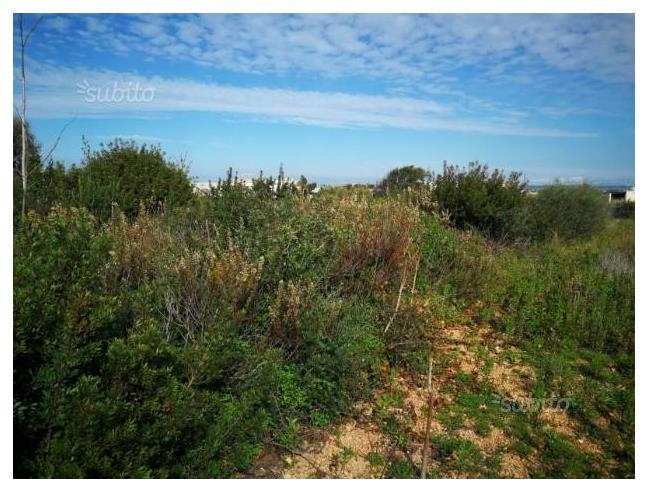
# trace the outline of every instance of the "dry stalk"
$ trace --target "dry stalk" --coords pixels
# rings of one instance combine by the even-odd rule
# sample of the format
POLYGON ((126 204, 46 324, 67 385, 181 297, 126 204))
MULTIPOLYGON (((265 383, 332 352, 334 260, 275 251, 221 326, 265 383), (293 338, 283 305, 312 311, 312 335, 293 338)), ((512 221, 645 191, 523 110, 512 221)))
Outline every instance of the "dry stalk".
POLYGON ((398 312, 400 304, 406 276, 406 271, 404 268, 402 278, 399 290, 397 301, 394 312, 391 317, 386 326, 384 330, 384 333, 388 333, 387 332, 394 320, 398 312))

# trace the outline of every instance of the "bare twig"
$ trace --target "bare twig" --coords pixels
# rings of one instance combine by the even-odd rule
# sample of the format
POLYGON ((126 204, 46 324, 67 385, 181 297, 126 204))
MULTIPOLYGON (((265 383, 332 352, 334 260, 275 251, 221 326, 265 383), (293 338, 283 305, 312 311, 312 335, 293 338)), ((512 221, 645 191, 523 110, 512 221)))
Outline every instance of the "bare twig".
POLYGON ((20 41, 21 78, 21 95, 22 111, 20 112, 21 126, 21 167, 22 199, 21 216, 24 218, 26 211, 27 177, 27 144, 26 111, 26 81, 25 58, 25 49, 28 37, 34 31, 31 29, 27 38, 24 35, 24 19, 21 13, 19 17, 20 41))
POLYGON ((416 266, 412 283, 411 292, 412 296, 415 292, 415 289, 418 271, 420 263, 420 255, 417 259, 416 266))
POLYGON ((40 23, 44 16, 40 16, 25 36, 24 29, 24 16, 20 13, 19 18, 20 46, 20 71, 21 93, 21 109, 18 113, 21 123, 21 142, 22 146, 21 153, 21 167, 20 176, 22 184, 22 199, 21 216, 24 217, 26 212, 26 207, 28 176, 27 164, 28 156, 27 118, 26 83, 25 50, 29 39, 40 23))
POLYGON ((22 17, 22 13, 20 21, 21 23, 20 27, 22 43, 26 45, 28 41, 31 36, 42 20, 43 18, 42 14, 38 19, 37 19, 32 27, 24 38, 22 37, 23 33, 22 17))
POLYGON ((51 156, 55 150, 59 143, 63 133, 67 128, 74 120, 76 118, 72 118, 64 125, 58 134, 53 144, 49 150, 42 159, 42 162, 45 163, 51 156))
POLYGON ((22 116, 18 107, 15 103, 13 103, 13 107, 14 109, 15 115, 21 122, 22 124, 22 116))
POLYGON ((406 270, 404 270, 399 290, 397 301, 394 312, 391 317, 386 326, 384 330, 384 333, 386 333, 390 327, 394 320, 398 312, 400 304, 406 276, 406 270))
POLYGON ((398 442, 394 442, 391 447, 384 465, 382 470, 380 478, 383 479, 391 462, 398 442))
POLYGON ((273 440, 269 440, 269 443, 277 447, 283 448, 292 454, 298 456, 302 458, 318 472, 322 477, 326 476, 326 472, 323 470, 314 462, 304 454, 290 447, 277 442, 273 440))

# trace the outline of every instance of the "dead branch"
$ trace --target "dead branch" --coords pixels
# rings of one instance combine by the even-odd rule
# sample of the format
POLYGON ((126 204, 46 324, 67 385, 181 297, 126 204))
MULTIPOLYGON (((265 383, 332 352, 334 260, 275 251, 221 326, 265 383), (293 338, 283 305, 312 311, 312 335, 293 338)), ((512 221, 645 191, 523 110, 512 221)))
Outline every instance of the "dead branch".
POLYGON ((47 153, 42 159, 42 162, 45 163, 50 157, 53 153, 57 147, 64 132, 67 128, 74 120, 76 118, 72 118, 64 125, 58 134, 57 137, 47 153))
POLYGON ((420 255, 417 259, 416 266, 412 283, 411 292, 412 296, 415 292, 415 289, 418 271, 420 263, 420 255))
POLYGON ((386 326, 384 330, 384 333, 388 333, 387 332, 394 320, 398 312, 400 304, 406 276, 406 270, 404 270, 403 275, 400 286, 397 301, 394 312, 391 317, 386 326))
POLYGON ((326 476, 326 472, 323 470, 314 462, 304 454, 290 447, 277 442, 273 440, 269 440, 269 443, 277 447, 283 448, 292 454, 298 456, 302 458, 317 471, 318 474, 322 477, 326 476))

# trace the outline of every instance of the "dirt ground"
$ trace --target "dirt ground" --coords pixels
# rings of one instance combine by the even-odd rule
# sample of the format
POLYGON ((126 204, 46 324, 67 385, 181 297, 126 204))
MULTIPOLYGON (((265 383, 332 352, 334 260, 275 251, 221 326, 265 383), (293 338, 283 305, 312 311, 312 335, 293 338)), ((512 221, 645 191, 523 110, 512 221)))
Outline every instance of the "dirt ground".
MULTIPOLYGON (((429 396, 426 375, 399 374, 392 380, 390 390, 403 395, 401 406, 389 410, 405 424, 409 451, 394 450, 391 437, 383 431, 378 415, 378 398, 383 391, 377 391, 373 401, 358 404, 359 417, 326 429, 306 432, 303 437, 303 444, 296 450, 269 448, 257 459, 252 478, 381 478, 385 476, 388 460, 400 457, 419 467, 421 463, 429 396)), ((535 451, 524 455, 512 451, 515 440, 506 429, 494 426, 485 434, 473 428, 474 422, 467 418, 460 429, 449 429, 439 418, 444 408, 455 403, 456 395, 447 392, 441 393, 440 388, 452 388, 460 374, 483 379, 501 396, 520 402, 529 397, 531 386, 536 376, 533 368, 518 361, 513 363, 510 357, 520 354, 520 350, 502 335, 496 334, 486 326, 458 325, 440 329, 434 338, 432 353, 434 358, 443 359, 443 370, 434 372, 432 382, 434 407, 431 424, 431 434, 470 442, 485 461, 493 457, 497 463, 496 476, 503 478, 529 478, 539 463, 535 451)), ((598 454, 602 452, 600 446, 577 431, 578 426, 566 411, 546 410, 540 413, 539 424, 568 437, 584 452, 598 454)), ((480 476, 469 470, 441 470, 432 449, 427 474, 441 473, 441 477, 462 478, 480 476)))

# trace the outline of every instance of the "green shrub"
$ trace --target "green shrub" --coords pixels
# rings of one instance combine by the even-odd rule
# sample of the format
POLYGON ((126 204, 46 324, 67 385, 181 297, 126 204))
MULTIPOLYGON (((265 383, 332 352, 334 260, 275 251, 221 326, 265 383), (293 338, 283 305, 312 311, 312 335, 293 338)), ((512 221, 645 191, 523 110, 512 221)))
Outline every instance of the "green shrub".
POLYGON ((592 250, 572 251, 560 248, 554 248, 527 258, 523 258, 507 267, 507 291, 504 297, 505 313, 501 322, 507 330, 526 339, 541 337, 552 343, 563 343, 567 340, 574 341, 580 346, 611 353, 634 350, 634 277, 628 274, 612 275, 606 270, 601 253, 592 250))
POLYGON ((430 177, 430 173, 422 168, 411 165, 392 169, 380 183, 379 188, 383 193, 396 192, 408 189, 413 189, 422 187, 428 184, 430 177))
POLYGON ((390 464, 388 469, 386 473, 386 478, 399 479, 411 479, 416 478, 416 470, 412 464, 408 461, 404 459, 400 458, 395 458, 390 464))
POLYGON ((545 239, 555 235, 565 240, 580 239, 586 239, 602 231, 605 227, 608 214, 605 198, 601 191, 589 185, 570 186, 566 185, 554 185, 540 189, 531 202, 531 235, 537 239, 545 239))
MULTIPOLYGON (((17 228, 15 237, 14 330, 14 420, 16 440, 16 476, 63 477, 228 477, 248 467, 266 440, 295 446, 301 424, 324 425, 344 414, 377 383, 384 356, 384 306, 366 288, 348 289, 343 297, 333 275, 334 261, 356 235, 343 233, 364 224, 381 224, 397 208, 383 207, 376 223, 364 204, 345 206, 358 221, 298 194, 262 198, 254 189, 241 195, 251 208, 230 208, 233 190, 200 198, 191 204, 202 214, 193 218, 180 208, 161 215, 144 212, 131 219, 117 210, 102 225, 85 210, 56 207, 44 217, 32 212, 17 228), (239 213, 250 227, 235 227, 239 213)), ((356 273, 363 278, 371 278, 383 257, 380 249, 376 260, 362 265, 356 273)))
POLYGON ((594 241, 566 245, 560 242, 544 243, 517 250, 503 246, 493 245, 479 236, 454 231, 445 227, 435 218, 430 216, 424 220, 424 232, 421 247, 421 272, 435 290, 458 303, 471 305, 471 311, 480 320, 493 322, 523 340, 531 340, 539 337, 552 343, 574 342, 580 346, 611 353, 634 350, 634 252, 626 246, 633 243, 634 230, 621 221, 614 229, 594 241))
POLYGON ((511 240, 526 235, 526 218, 525 197, 526 183, 522 182, 520 173, 512 173, 507 176, 503 171, 497 170, 489 172, 488 167, 477 163, 470 163, 467 169, 445 165, 442 174, 435 176, 433 183, 433 196, 441 212, 448 214, 450 221, 458 228, 475 228, 490 238, 497 240, 511 240))
POLYGON ((260 404, 262 396, 254 386, 248 389, 241 385, 236 393, 228 391, 217 375, 233 369, 227 365, 233 362, 240 367, 256 358, 250 351, 239 351, 238 356, 245 357, 237 362, 231 356, 232 347, 222 343, 210 344, 212 362, 207 380, 193 380, 187 384, 188 350, 169 343, 158 328, 152 326, 144 331, 113 342, 108 348, 105 364, 100 376, 82 376, 76 384, 70 386, 54 417, 52 439, 40 463, 42 475, 60 477, 153 477, 157 478, 228 477, 237 469, 246 468, 259 450, 257 439, 268 426, 268 416, 260 404))
POLYGON ((71 171, 77 190, 76 204, 87 208, 101 220, 110 217, 116 204, 129 218, 135 216, 143 205, 146 210, 158 210, 186 204, 193 195, 193 188, 185 168, 168 161, 159 147, 138 146, 133 142, 117 140, 95 151, 86 148, 83 165, 71 171))
POLYGON ((122 297, 112 295, 104 290, 103 271, 110 257, 110 236, 100 233, 93 217, 83 210, 56 208, 45 218, 31 212, 15 233, 14 244, 14 377, 15 438, 16 472, 19 476, 35 468, 36 450, 44 436, 52 432, 52 417, 57 413, 58 405, 82 374, 98 374, 101 369, 101 357, 111 340, 124 334, 129 324, 129 310, 122 297))
MULTIPOLYGON (((184 206, 151 213, 144 207, 131 218, 115 207, 99 221, 88 210, 58 206, 43 214, 32 212, 14 227, 14 474, 20 477, 230 477, 249 468, 263 447, 273 443, 290 447, 299 445, 303 427, 327 425, 352 412, 353 403, 368 397, 393 369, 406 368, 413 374, 427 370, 428 336, 445 323, 466 322, 469 318, 490 323, 536 346, 564 346, 603 352, 619 360, 618 352, 634 350, 634 220, 613 220, 610 228, 588 241, 548 241, 529 246, 495 243, 473 230, 455 230, 441 214, 425 214, 403 194, 376 198, 364 187, 312 196, 283 184, 280 194, 271 180, 258 180, 250 190, 234 180, 189 200, 184 206)), ((387 475, 402 478, 416 473, 409 462, 393 462, 387 475)), ((562 359, 546 366, 544 383, 560 380, 562 359)), ((629 399, 625 404, 609 407, 623 409, 624 419, 631 420, 629 399)), ((591 372, 603 379, 606 357, 591 372)))

